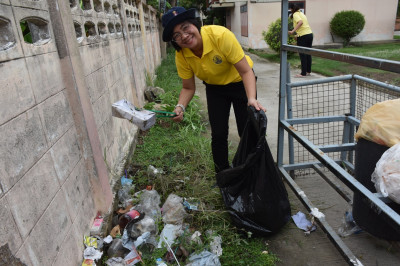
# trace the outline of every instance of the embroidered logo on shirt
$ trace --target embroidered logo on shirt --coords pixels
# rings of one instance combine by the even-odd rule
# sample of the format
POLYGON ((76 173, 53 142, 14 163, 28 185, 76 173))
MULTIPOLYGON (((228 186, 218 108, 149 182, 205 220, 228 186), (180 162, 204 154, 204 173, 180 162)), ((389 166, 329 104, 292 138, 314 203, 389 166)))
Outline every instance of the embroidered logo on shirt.
POLYGON ((222 57, 218 55, 215 55, 213 58, 213 62, 216 64, 221 64, 222 62, 222 57))

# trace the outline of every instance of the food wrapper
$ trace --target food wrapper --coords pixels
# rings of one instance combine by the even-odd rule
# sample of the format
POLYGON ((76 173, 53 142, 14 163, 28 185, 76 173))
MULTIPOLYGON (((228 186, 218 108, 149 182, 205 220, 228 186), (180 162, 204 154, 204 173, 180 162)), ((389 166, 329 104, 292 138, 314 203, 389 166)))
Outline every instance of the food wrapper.
POLYGON ((150 129, 154 125, 156 121, 156 113, 146 110, 139 110, 131 103, 125 99, 122 99, 112 105, 112 116, 120 118, 124 118, 128 120, 139 127, 143 131, 150 129))
POLYGON ((98 247, 97 242, 97 238, 88 236, 84 236, 84 245, 87 247, 92 247, 96 248, 98 247))

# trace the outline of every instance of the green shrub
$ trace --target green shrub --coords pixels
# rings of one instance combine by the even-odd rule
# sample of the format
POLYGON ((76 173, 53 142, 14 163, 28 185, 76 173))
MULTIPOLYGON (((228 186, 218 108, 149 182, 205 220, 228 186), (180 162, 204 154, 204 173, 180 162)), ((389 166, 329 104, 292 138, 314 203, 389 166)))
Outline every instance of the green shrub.
MULTIPOLYGON (((268 31, 263 31, 262 34, 265 41, 269 46, 270 48, 278 53, 280 53, 281 41, 281 20, 280 18, 273 22, 268 26, 268 31)), ((293 35, 289 35, 288 40, 288 44, 292 44, 290 45, 296 44, 296 41, 294 36, 293 35)), ((290 19, 289 18, 288 30, 292 30, 293 28, 292 20, 290 19)))
POLYGON ((365 23, 364 15, 357 11, 351 10, 343 11, 336 13, 330 22, 330 28, 332 33, 344 39, 344 46, 347 46, 349 43, 351 38, 355 37, 357 35, 363 30, 365 23))

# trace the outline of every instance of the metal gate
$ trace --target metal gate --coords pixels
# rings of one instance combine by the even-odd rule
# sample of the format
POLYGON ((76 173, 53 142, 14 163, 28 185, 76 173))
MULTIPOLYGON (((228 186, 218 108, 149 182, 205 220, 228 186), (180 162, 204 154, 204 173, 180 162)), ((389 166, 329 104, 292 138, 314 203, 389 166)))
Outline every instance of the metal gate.
MULTIPOLYGON (((386 204, 387 200, 382 198, 378 193, 372 193, 353 177, 354 169, 354 153, 355 145, 354 134, 364 112, 374 104, 386 100, 400 98, 400 87, 387 84, 356 75, 349 75, 299 82, 290 82, 290 70, 287 60, 287 51, 303 53, 315 56, 393 72, 400 73, 400 62, 332 52, 316 49, 287 45, 287 33, 288 23, 288 0, 283 0, 281 8, 282 26, 282 36, 280 79, 280 91, 278 139, 278 152, 277 159, 278 167, 285 180, 299 199, 310 212, 314 209, 314 205, 293 179, 298 175, 318 174, 348 202, 352 200, 348 194, 330 178, 325 175, 326 171, 330 172, 354 192, 359 192, 366 198, 381 212, 385 214, 389 223, 400 232, 400 215, 394 211, 386 204), (285 149, 288 149, 288 163, 284 164, 283 154, 285 149), (283 139, 288 138, 287 145, 283 139)), ((323 216, 314 217, 350 265, 360 265, 359 261, 328 223, 323 216)))

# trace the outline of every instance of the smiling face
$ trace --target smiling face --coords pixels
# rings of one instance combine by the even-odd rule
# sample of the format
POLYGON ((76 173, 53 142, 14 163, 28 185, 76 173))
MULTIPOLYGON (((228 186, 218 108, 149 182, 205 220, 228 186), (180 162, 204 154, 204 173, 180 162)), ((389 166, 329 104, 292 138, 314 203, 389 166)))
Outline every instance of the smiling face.
POLYGON ((185 22, 178 24, 174 27, 173 32, 172 38, 174 42, 176 42, 180 47, 184 48, 188 48, 194 51, 196 51, 200 49, 202 49, 202 39, 199 31, 196 26, 188 22, 185 22))

